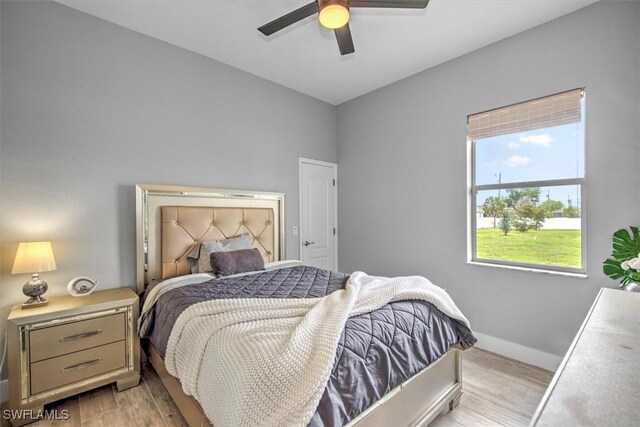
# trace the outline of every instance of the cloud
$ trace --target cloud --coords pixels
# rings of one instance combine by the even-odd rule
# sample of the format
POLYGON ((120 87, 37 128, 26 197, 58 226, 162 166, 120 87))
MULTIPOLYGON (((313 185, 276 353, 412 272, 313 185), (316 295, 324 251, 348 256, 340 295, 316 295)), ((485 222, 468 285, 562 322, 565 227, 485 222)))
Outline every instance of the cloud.
POLYGON ((540 134, 538 135, 530 135, 526 136, 524 135, 520 135, 520 142, 540 146, 547 147, 551 147, 551 143, 553 142, 553 138, 548 134, 540 134))
POLYGON ((508 148, 512 149, 516 149, 520 147, 520 144, 515 142, 509 142, 508 144, 508 148))
POLYGON ((502 163, 509 167, 517 167, 522 166, 528 164, 531 160, 530 158, 523 156, 522 156, 515 155, 511 156, 505 161, 502 163))

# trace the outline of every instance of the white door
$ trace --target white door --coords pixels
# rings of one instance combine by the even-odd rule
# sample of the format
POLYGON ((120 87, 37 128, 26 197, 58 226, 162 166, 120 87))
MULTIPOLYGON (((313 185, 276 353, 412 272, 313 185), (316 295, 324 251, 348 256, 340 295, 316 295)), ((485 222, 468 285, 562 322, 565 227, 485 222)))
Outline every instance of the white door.
POLYGON ((337 225, 336 186, 337 164, 330 163, 300 158, 300 249, 301 259, 304 263, 316 267, 336 271, 338 267, 337 262, 337 225))

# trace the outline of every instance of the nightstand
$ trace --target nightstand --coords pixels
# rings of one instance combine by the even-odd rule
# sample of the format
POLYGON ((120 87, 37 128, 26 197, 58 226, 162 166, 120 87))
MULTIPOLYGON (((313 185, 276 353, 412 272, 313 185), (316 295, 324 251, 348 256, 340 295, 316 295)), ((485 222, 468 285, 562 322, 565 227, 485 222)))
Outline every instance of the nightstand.
POLYGON ((139 339, 136 332, 139 307, 138 296, 130 288, 119 288, 94 293, 83 297, 60 296, 50 298, 48 306, 26 309, 14 308, 8 317, 7 330, 9 365, 9 406, 11 410, 26 410, 20 419, 11 420, 14 426, 34 421, 45 404, 116 381, 119 392, 137 385, 140 377, 140 360, 139 339))

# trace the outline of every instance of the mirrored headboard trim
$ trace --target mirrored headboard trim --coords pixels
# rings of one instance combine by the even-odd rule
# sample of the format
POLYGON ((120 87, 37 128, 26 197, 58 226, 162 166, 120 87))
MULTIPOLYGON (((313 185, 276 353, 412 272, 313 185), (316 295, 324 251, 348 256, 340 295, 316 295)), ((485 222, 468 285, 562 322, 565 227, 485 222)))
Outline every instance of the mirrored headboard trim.
POLYGON ((285 193, 238 190, 211 189, 207 188, 158 185, 138 184, 136 188, 136 280, 138 293, 143 292, 147 285, 154 278, 150 276, 150 270, 157 270, 161 262, 158 245, 160 241, 159 220, 160 216, 159 208, 164 205, 227 207, 273 207, 277 225, 274 229, 274 259, 280 260, 285 258, 285 225, 284 221, 285 205, 285 193))

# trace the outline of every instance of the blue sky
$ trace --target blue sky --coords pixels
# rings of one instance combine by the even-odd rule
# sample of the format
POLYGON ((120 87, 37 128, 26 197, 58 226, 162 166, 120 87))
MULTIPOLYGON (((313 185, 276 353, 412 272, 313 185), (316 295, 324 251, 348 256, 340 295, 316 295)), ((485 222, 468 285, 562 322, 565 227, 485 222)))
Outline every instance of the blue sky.
MULTIPOLYGON (((476 140, 476 185, 497 183, 499 173, 503 183, 568 178, 584 177, 584 129, 583 122, 572 124, 476 140)), ((566 205, 569 196, 574 206, 580 206, 580 201, 575 199, 580 188, 576 186, 548 187, 550 199, 562 201, 566 205)), ((486 197, 498 195, 496 191, 478 193, 477 205, 482 205, 486 197)), ((541 201, 547 199, 547 188, 542 191, 541 201)))

